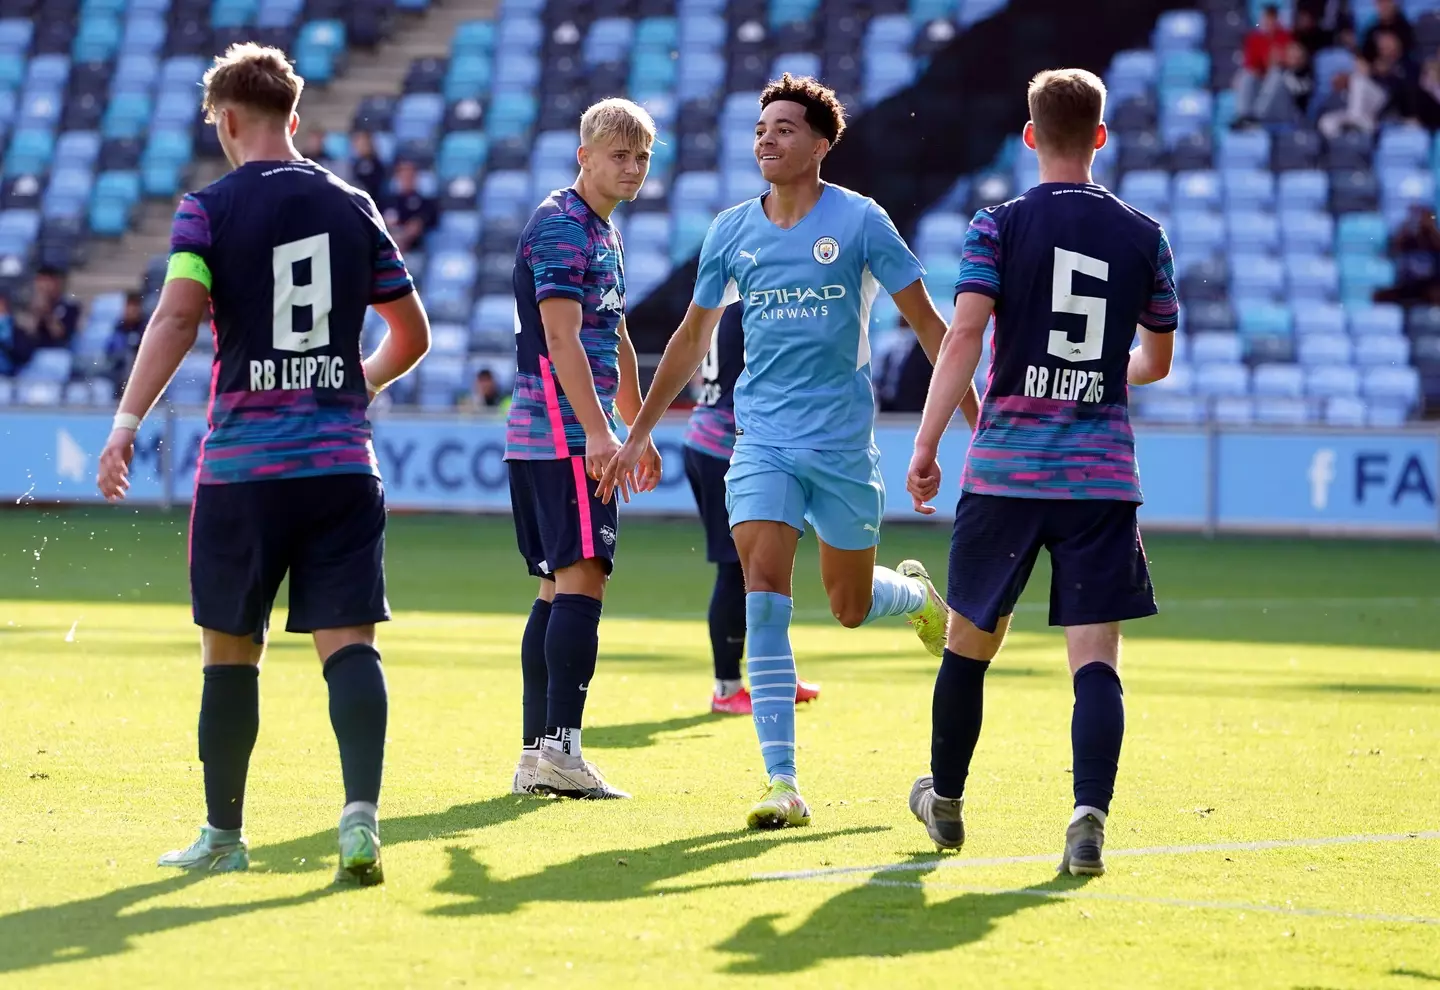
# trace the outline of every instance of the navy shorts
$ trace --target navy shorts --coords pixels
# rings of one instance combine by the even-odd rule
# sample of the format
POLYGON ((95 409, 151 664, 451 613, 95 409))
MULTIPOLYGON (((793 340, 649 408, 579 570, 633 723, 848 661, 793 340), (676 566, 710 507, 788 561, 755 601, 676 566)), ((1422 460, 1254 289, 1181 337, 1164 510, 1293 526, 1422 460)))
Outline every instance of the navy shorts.
POLYGON ((994 632, 1000 618, 1010 614, 1023 591, 1042 546, 1050 553, 1052 568, 1049 623, 1057 627, 1096 624, 1148 617, 1158 612, 1136 517, 1137 503, 1109 500, 1060 500, 1005 497, 964 492, 958 504, 949 560, 947 596, 948 606, 986 632, 994 632))
POLYGON ((386 509, 381 479, 370 475, 346 474, 197 486, 192 507, 189 562, 193 617, 197 626, 236 636, 248 635, 263 644, 273 603, 282 580, 289 574, 289 612, 286 629, 295 633, 366 625, 390 619, 383 568, 386 509))
POLYGON ((706 555, 709 563, 739 563, 739 556, 731 534, 726 501, 725 476, 730 462, 687 446, 684 450, 685 471, 700 513, 706 536, 706 555))
POLYGON ((558 570, 584 559, 599 559, 604 563, 607 574, 613 570, 613 558, 618 535, 618 504, 622 497, 617 492, 606 505, 596 495, 597 482, 586 475, 584 457, 574 456, 565 459, 508 461, 511 501, 519 549, 534 577, 550 578, 558 570))

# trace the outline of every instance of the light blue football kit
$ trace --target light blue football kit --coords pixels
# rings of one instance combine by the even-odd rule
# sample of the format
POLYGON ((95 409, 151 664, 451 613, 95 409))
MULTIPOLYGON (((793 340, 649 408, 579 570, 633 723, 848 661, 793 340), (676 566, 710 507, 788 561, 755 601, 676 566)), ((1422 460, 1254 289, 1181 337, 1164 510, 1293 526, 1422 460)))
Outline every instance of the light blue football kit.
MULTIPOLYGON (((871 378, 869 324, 872 302, 882 289, 893 296, 926 274, 884 210, 870 198, 827 183, 813 209, 795 226, 784 230, 766 217, 762 196, 725 211, 712 223, 702 247, 693 299, 697 306, 713 310, 742 301, 745 366, 733 390, 737 439, 726 480, 730 527, 755 520, 780 522, 802 532, 807 520, 824 543, 841 550, 864 550, 877 546, 885 496, 874 439, 875 401, 871 378)), ((788 595, 752 591, 745 596, 752 708, 768 773, 792 784, 796 773, 794 720, 796 673, 788 632, 794 604, 788 595)), ((869 620, 912 613, 924 606, 926 590, 922 583, 876 566, 869 620)))
POLYGON ((839 186, 825 185, 816 206, 794 227, 782 230, 767 217, 760 197, 719 214, 702 245, 694 296, 696 305, 715 309, 742 300, 746 367, 735 386, 736 448, 726 480, 731 526, 754 520, 781 521, 802 532, 807 519, 821 540, 836 549, 859 550, 876 546, 885 497, 872 435, 875 417, 868 327, 872 302, 881 289, 893 295, 924 276, 924 270, 881 207, 872 200, 839 186))

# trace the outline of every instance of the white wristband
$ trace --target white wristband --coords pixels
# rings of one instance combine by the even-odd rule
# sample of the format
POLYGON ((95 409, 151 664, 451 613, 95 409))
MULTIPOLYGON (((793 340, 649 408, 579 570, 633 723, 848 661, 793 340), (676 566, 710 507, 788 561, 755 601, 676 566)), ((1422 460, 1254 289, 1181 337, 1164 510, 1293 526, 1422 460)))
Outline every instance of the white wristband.
POLYGON ((133 414, 116 412, 112 424, 112 429, 123 429, 133 431, 137 431, 142 421, 140 417, 133 414))

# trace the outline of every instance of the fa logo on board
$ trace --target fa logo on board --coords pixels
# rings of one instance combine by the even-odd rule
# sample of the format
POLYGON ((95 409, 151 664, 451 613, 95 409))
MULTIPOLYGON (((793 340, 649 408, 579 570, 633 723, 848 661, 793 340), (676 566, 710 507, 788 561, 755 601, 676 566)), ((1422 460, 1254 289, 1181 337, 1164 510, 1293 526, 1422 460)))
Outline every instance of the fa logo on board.
POLYGON ((821 264, 829 265, 837 259, 840 248, 837 240, 833 237, 825 236, 817 240, 813 245, 812 252, 814 259, 821 264))

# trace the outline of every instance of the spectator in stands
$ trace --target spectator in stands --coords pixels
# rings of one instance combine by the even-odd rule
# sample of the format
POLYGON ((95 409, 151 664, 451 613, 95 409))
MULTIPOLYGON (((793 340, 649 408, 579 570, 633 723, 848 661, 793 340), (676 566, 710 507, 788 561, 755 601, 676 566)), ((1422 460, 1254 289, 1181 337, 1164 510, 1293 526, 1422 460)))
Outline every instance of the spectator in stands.
POLYGON ((1293 38, 1312 56, 1318 52, 1331 46, 1335 41, 1335 32, 1323 26, 1320 19, 1320 14, 1310 7, 1297 7, 1293 16, 1293 38))
POLYGON ((351 183, 365 190, 377 204, 384 201, 387 178, 384 165, 376 153, 370 133, 365 131, 354 131, 350 137, 351 155, 347 178, 351 183))
POLYGON ((403 160, 396 163, 393 177, 395 192, 386 205, 383 215, 392 237, 402 253, 411 250, 435 224, 437 219, 437 205, 435 199, 423 195, 417 188, 417 169, 413 163, 403 160))
POLYGON ((1296 39, 1286 46, 1281 63, 1267 74, 1255 99, 1253 115, 1264 124, 1300 125, 1306 118, 1310 100, 1315 89, 1314 72, 1310 51, 1296 39))
POLYGON ((1374 60, 1357 59, 1354 71, 1342 80, 1346 91, 1344 108, 1325 113, 1319 118, 1318 127, 1327 138, 1334 138, 1348 128, 1373 134, 1383 116, 1396 116, 1406 119, 1416 119, 1419 109, 1419 76, 1412 62, 1406 59, 1399 38, 1391 32, 1381 31, 1375 35, 1376 56, 1374 60))
POLYGON ((1405 220, 1390 238, 1389 252, 1396 265, 1396 283, 1393 287, 1377 291, 1374 297, 1377 302, 1390 302, 1406 304, 1440 304, 1440 229, 1437 225, 1435 215, 1429 206, 1414 204, 1410 209, 1405 220))
POLYGON ((325 147, 325 135, 323 131, 317 130, 309 130, 301 141, 300 152, 307 159, 321 165, 329 170, 338 174, 342 166, 327 155, 325 147))
POLYGON ((1424 62, 1421 72, 1417 97, 1417 116, 1423 126, 1432 131, 1440 129, 1440 51, 1424 62))
POLYGON ((1409 59, 1413 57, 1416 49, 1416 34, 1413 26, 1400 8, 1396 0, 1376 0, 1376 21, 1366 30, 1361 46, 1361 56, 1367 61, 1373 62, 1380 57, 1380 37, 1386 32, 1394 35, 1400 45, 1402 57, 1409 59))
POLYGON ((1281 69, 1284 53, 1293 38, 1280 21, 1278 5, 1266 5, 1262 10, 1258 26, 1249 33, 1244 42, 1242 67, 1237 72, 1234 82, 1236 102, 1236 126, 1249 126, 1256 123, 1255 106, 1258 88, 1271 73, 1281 69))
POLYGON ((48 347, 69 347, 78 323, 79 306, 64 295, 64 273, 54 268, 42 267, 36 274, 30 296, 29 304, 15 316, 16 331, 12 348, 12 358, 16 371, 27 364, 36 350, 48 347))
POLYGON ((118 387, 126 381, 138 350, 141 337, 145 328, 142 294, 133 291, 126 294, 124 308, 106 345, 106 373, 118 387))
POLYGON ((476 373, 471 392, 464 396, 461 402, 462 409, 474 412, 482 412, 493 411, 497 413, 508 413, 508 396, 501 393, 491 370, 487 368, 481 368, 476 373))

